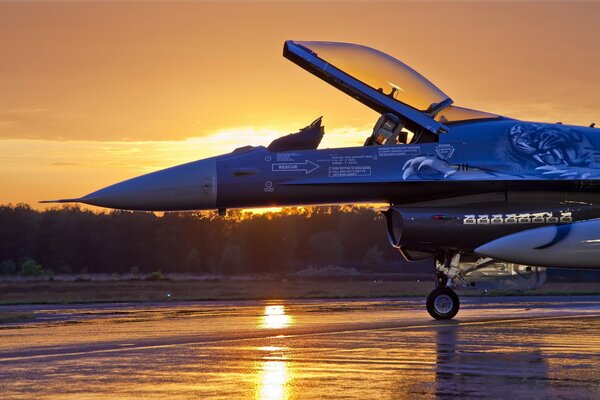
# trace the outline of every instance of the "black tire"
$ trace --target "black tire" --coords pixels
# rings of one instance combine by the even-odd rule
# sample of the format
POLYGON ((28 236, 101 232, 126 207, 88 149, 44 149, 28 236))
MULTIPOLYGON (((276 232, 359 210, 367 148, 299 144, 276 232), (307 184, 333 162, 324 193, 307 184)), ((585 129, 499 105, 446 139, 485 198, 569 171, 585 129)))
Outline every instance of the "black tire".
POLYGON ((427 310, 432 317, 439 320, 447 319, 451 319, 458 313, 460 306, 459 298, 454 291, 448 288, 437 288, 429 294, 426 302, 427 310))

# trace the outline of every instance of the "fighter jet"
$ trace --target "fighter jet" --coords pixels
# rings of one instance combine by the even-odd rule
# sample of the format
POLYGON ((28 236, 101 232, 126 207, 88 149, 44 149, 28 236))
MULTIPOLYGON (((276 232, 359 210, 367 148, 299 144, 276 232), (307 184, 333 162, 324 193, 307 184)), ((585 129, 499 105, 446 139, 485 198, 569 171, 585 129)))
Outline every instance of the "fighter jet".
POLYGON ((58 200, 126 210, 162 211, 216 209, 221 213, 230 208, 240 208, 341 203, 384 203, 389 241, 407 261, 434 260, 437 286, 426 299, 427 311, 436 319, 452 319, 459 310, 459 299, 453 288, 513 288, 536 287, 545 279, 545 267, 570 268, 600 268, 600 136, 594 128, 550 123, 528 122, 454 105, 450 97, 413 69, 391 56, 369 47, 346 43, 285 41, 283 56, 381 115, 361 147, 318 149, 324 130, 320 119, 296 133, 279 138, 266 147, 241 147, 230 153, 150 173, 99 190, 80 198, 58 200))

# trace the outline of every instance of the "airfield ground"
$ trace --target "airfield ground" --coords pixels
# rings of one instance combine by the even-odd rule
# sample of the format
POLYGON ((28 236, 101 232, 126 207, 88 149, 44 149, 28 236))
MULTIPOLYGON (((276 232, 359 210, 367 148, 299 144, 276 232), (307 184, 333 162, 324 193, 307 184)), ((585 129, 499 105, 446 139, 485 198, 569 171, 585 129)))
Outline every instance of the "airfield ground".
POLYGON ((426 313, 422 298, 354 300, 313 300, 237 301, 66 305, 36 305, 0 306, 0 312, 33 313, 36 321, 0 324, 0 399, 198 399, 259 399, 263 400, 304 399, 482 399, 599 399, 600 392, 600 296, 528 296, 524 297, 467 297, 456 319, 452 321, 434 321, 426 313))

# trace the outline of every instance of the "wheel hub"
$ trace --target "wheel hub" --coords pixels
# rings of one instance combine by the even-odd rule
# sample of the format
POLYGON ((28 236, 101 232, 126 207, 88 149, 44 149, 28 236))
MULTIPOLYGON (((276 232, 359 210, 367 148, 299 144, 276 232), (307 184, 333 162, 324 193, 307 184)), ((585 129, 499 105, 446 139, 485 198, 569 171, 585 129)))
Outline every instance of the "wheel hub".
POLYGON ((447 314, 452 310, 453 306, 453 302, 450 296, 446 295, 447 294, 438 295, 434 302, 434 306, 436 311, 441 314, 447 314))

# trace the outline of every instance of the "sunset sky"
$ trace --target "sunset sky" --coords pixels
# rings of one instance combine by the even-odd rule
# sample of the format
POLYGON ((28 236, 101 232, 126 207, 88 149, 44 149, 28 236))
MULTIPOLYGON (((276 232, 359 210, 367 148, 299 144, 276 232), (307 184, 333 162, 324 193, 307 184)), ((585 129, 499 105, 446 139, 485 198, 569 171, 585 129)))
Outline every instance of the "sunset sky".
POLYGON ((279 135, 298 130, 322 114, 327 133, 321 147, 360 145, 375 122, 377 114, 282 57, 282 46, 285 39, 341 41, 364 44, 389 53, 420 72, 461 105, 523 119, 586 125, 600 121, 600 5, 592 2, 382 2, 363 1, 303 2, 85 2, 0 2, 0 203, 26 202, 36 206, 38 200, 84 195, 111 183, 168 166, 226 152, 247 144, 266 145, 279 135))

